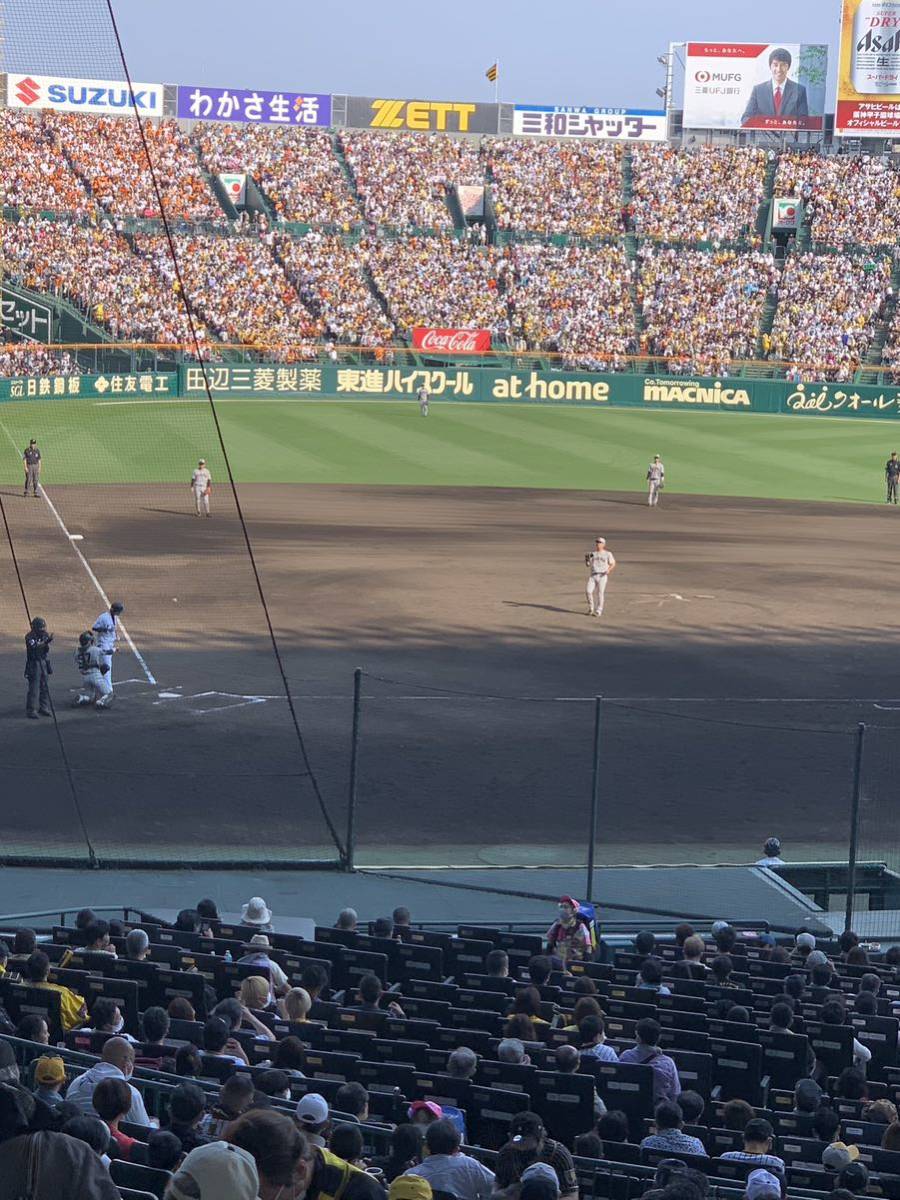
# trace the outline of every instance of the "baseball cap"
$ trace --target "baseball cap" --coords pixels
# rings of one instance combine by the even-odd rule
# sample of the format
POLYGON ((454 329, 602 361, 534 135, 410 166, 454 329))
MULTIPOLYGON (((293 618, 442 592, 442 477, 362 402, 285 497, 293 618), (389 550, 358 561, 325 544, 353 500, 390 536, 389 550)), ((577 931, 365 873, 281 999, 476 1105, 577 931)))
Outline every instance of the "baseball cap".
POLYGON ((828 957, 823 951, 813 949, 807 956, 805 962, 805 966, 809 968, 816 966, 826 965, 828 962, 828 957))
POLYGON ((432 1188, 429 1181, 418 1175, 403 1174, 395 1178, 390 1185, 388 1196, 390 1200, 432 1200, 432 1188))
POLYGON ((821 1160, 823 1166, 829 1169, 838 1171, 858 1160, 860 1152, 857 1145, 840 1142, 833 1142, 822 1153, 821 1160))
POLYGON ((409 1106, 408 1115, 411 1121, 419 1111, 428 1111, 434 1118, 440 1120, 443 1116, 443 1112, 441 1107, 434 1101, 422 1100, 416 1100, 409 1106))
POLYGON ((797 1082, 795 1089, 795 1103, 797 1110, 805 1112, 814 1112, 821 1102, 823 1097, 822 1089, 816 1081, 810 1078, 805 1078, 797 1082))
POLYGON ((567 904, 574 909, 578 909, 578 903, 571 895, 562 895, 559 900, 559 904, 567 904))
POLYGON ((781 1193, 781 1187, 779 1179, 770 1171, 763 1169, 756 1169, 748 1175, 745 1192, 748 1200, 762 1200, 766 1197, 775 1197, 780 1199, 781 1193))
POLYGON ((604 537, 598 536, 595 540, 601 544, 605 544, 606 543, 606 539, 604 537))
POLYGON ((714 938, 716 934, 720 933, 725 929, 729 927, 729 922, 724 920, 716 920, 711 926, 711 934, 714 938))
POLYGON ((172 1200, 196 1200, 199 1193, 199 1200, 257 1200, 259 1185, 259 1178, 255 1162, 251 1154, 242 1148, 222 1141, 217 1141, 196 1148, 187 1155, 168 1186, 167 1195, 172 1200))
POLYGON ((295 1115, 297 1120, 302 1124, 314 1126, 320 1125, 327 1121, 329 1116, 329 1110, 328 1103, 322 1095, 317 1093, 308 1093, 300 1099, 297 1105, 295 1115))
POLYGON ((53 1084, 63 1082, 66 1077, 64 1060, 58 1056, 43 1055, 39 1058, 35 1066, 34 1079, 39 1084, 53 1084))
POLYGON ((521 1174, 521 1182, 523 1183, 530 1179, 539 1178, 549 1179, 558 1189, 558 1178, 555 1171, 549 1164, 542 1162, 536 1162, 527 1167, 521 1174))
POLYGON ((808 932, 801 932, 796 935, 795 942, 797 949, 811 951, 816 948, 816 939, 814 935, 808 932))

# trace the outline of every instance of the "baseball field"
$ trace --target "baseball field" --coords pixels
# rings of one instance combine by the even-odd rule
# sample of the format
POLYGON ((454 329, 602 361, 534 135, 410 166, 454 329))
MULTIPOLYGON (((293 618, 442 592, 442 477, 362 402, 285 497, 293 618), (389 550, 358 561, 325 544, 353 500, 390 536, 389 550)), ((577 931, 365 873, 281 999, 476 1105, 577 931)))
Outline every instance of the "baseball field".
POLYGON ((874 852, 890 827, 900 688, 896 602, 900 581, 900 510, 883 505, 883 463, 894 446, 889 422, 738 414, 436 403, 423 419, 414 403, 230 400, 217 403, 221 427, 316 783, 301 758, 209 408, 201 401, 28 401, 0 405, 0 484, 8 528, 1 531, 3 789, 6 851, 83 855, 85 835, 101 857, 168 859, 175 853, 263 862, 334 854, 327 821, 345 836, 353 669, 364 670, 357 831, 362 862, 582 862, 591 782, 594 696, 602 695, 600 862, 702 861, 701 843, 724 859, 747 861, 774 832, 795 852, 824 858, 844 854, 854 730, 866 721, 864 835, 874 852), (115 661, 116 704, 108 714, 74 709, 73 644, 106 604, 103 597, 124 601, 127 636, 115 661), (26 626, 19 577, 31 606, 55 630, 53 692, 60 726, 23 720, 22 639, 26 626), (584 553, 599 532, 620 562, 600 622, 586 616, 584 553), (33 436, 43 452, 44 501, 21 497, 21 450, 33 436), (187 482, 199 456, 207 459, 214 479, 211 521, 196 519, 187 482), (643 473, 654 452, 664 458, 668 483, 658 510, 646 508, 643 473), (42 806, 29 803, 29 780, 41 779, 42 806))

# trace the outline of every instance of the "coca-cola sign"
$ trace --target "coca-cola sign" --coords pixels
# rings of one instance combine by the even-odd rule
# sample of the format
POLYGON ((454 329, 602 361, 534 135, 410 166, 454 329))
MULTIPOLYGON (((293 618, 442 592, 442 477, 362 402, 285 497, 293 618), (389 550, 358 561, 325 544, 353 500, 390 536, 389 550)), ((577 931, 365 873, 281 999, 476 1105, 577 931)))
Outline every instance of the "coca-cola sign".
POLYGON ((491 334, 489 330, 417 327, 413 328, 413 347, 428 352, 442 354, 468 354, 481 353, 491 349, 491 334))

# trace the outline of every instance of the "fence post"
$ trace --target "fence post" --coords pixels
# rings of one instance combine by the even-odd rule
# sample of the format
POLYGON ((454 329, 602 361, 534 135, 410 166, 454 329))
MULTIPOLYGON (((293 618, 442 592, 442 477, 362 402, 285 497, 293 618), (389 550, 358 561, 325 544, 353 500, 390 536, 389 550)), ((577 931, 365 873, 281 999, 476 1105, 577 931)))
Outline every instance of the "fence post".
POLYGON ((594 703, 594 724, 592 782, 586 891, 586 903, 592 903, 592 895, 599 798, 601 734, 601 712, 602 698, 596 695, 594 703))
POLYGON ((846 932, 851 929, 855 895, 859 832, 859 822, 862 762, 864 740, 866 727, 864 723, 858 723, 855 747, 849 855, 848 866, 849 865, 844 928, 846 932))
POLYGON ((358 667, 354 672, 353 706, 348 805, 346 841, 345 868, 353 871, 355 855, 355 819, 358 783, 358 769, 361 713, 361 687, 362 671, 358 667))

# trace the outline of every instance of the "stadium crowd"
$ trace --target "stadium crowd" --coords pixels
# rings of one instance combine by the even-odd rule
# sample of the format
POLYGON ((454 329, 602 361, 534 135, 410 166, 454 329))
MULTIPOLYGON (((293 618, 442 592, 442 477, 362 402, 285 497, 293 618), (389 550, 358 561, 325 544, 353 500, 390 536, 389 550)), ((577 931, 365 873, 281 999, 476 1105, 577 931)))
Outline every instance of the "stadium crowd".
POLYGON ((788 260, 778 286, 778 303, 768 353, 776 359, 789 362, 806 378, 818 377, 849 382, 862 361, 873 337, 876 319, 884 310, 890 288, 892 264, 890 258, 860 259, 841 254, 826 255, 794 254, 788 260))
POLYGON ((897 241, 897 231, 900 224, 900 173, 896 165, 884 158, 867 154, 847 156, 794 152, 785 152, 780 155, 775 182, 775 195, 797 197, 804 201, 806 223, 810 225, 813 242, 833 246, 843 246, 848 243, 862 245, 894 245, 897 241))
POLYGON ((349 228, 359 223, 362 216, 332 148, 331 134, 323 130, 209 123, 196 125, 194 133, 197 147, 208 170, 213 173, 242 172, 250 174, 266 196, 278 217, 287 221, 314 224, 335 224, 349 228))
POLYGON ((493 201, 499 229, 550 235, 566 233, 587 237, 614 237, 622 232, 622 154, 620 146, 563 142, 542 142, 519 139, 499 139, 485 143, 486 166, 491 183, 493 201))
POLYGON ((733 360, 754 358, 756 338, 766 297, 776 285, 777 272, 772 254, 760 252, 745 253, 729 250, 709 251, 656 247, 645 243, 640 252, 641 267, 638 294, 643 316, 642 352, 669 358, 669 369, 676 373, 683 372, 729 375, 733 360))
POLYGON ((341 130, 338 139, 344 157, 353 175, 367 221, 374 226, 390 226, 405 232, 414 229, 447 229, 452 227, 452 217, 447 201, 447 190, 454 185, 479 185, 484 183, 484 168, 477 142, 445 136, 341 130))
POLYGON ((667 145, 638 147, 633 153, 633 194, 631 219, 635 233, 642 237, 691 243, 756 240, 754 229, 758 209, 764 198, 765 178, 768 156, 762 149, 703 146, 697 149, 677 150, 667 145))
MULTIPOLYGON (((865 359, 880 320, 894 318, 882 357, 890 367, 900 362, 900 339, 886 259, 860 260, 854 255, 789 255, 783 271, 761 250, 754 226, 774 153, 752 148, 641 146, 631 148, 564 141, 494 138, 198 123, 190 131, 169 120, 145 123, 165 209, 178 222, 215 222, 219 233, 177 233, 185 284, 202 343, 277 344, 276 356, 311 359, 340 346, 366 347, 382 358, 417 325, 490 328, 498 349, 560 353, 563 366, 618 369, 635 353, 663 356, 673 371, 733 373, 735 361, 761 354, 790 373, 847 380, 865 359), (206 176, 231 170, 249 172, 273 210, 276 226, 245 213, 233 229, 219 207, 206 176), (454 230, 449 193, 455 184, 487 185, 501 238, 485 245, 484 229, 454 230), (308 235, 294 238, 278 226, 277 218, 313 225, 308 235), (771 334, 759 327, 767 295, 778 304, 771 334), (565 246, 545 244, 564 235, 574 238, 565 246), (637 255, 623 233, 640 238, 637 255)), ((65 298, 118 340, 189 344, 188 324, 166 245, 158 232, 132 235, 126 218, 158 215, 158 204, 136 125, 126 120, 0 110, 1 197, 18 219, 2 224, 3 271, 26 286, 65 298), (37 215, 46 208, 63 218, 53 221, 37 215)), ((801 197, 816 244, 894 243, 900 222, 900 173, 885 158, 786 151, 778 156, 774 193, 801 197)), ((33 353, 31 361, 39 372, 51 369, 55 359, 33 353)), ((23 359, 4 354, 0 373, 9 375, 23 359)))
POLYGON ((894 1197, 900 1180, 897 1062, 899 947, 872 954, 852 931, 821 942, 803 929, 794 937, 742 932, 719 920, 704 934, 683 923, 666 936, 643 930, 618 950, 599 942, 592 911, 564 895, 544 937, 468 926, 455 933, 421 933, 404 906, 365 925, 347 908, 311 942, 278 931, 279 919, 259 896, 246 902, 239 926, 221 922, 212 899, 179 913, 175 924, 107 922, 85 908, 72 928, 10 930, 0 952, 0 1188, 32 1200, 118 1200, 120 1187, 173 1200, 320 1200, 341 1195, 349 1200, 572 1200, 595 1192, 602 1174, 605 1196, 646 1195, 656 1200, 704 1200, 711 1192, 743 1200, 784 1200, 792 1195, 894 1197), (42 1185, 27 1191, 30 1172, 42 1185))
POLYGON ((154 177, 166 212, 174 220, 194 221, 222 220, 223 213, 208 185, 194 147, 175 121, 143 122, 143 130, 154 172, 149 171, 140 130, 136 122, 119 118, 87 117, 80 114, 44 113, 44 123, 50 132, 57 150, 71 163, 76 174, 87 183, 92 196, 105 212, 118 216, 160 217, 160 206, 154 185, 154 177))

